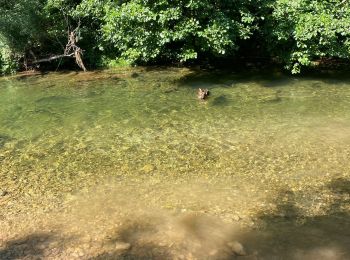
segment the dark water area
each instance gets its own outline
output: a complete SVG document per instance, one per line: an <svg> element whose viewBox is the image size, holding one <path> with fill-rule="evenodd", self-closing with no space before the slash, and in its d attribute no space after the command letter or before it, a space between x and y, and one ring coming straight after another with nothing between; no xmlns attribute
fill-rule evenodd
<svg viewBox="0 0 350 260"><path fill-rule="evenodd" d="M307 75L294 77L275 71L264 73L212 72L175 68L135 68L83 73L58 73L0 78L0 242L0 259L157 259L350 259L350 230L350 78L345 75ZM208 88L211 94L204 102L196 99L197 88Z"/></svg>

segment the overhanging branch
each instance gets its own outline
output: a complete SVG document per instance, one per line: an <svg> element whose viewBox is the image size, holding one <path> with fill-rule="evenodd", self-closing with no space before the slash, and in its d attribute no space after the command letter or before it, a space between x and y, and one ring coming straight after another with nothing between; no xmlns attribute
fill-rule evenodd
<svg viewBox="0 0 350 260"><path fill-rule="evenodd" d="M77 40L79 39L75 36L79 28L80 24L80 22L78 26L78 27L74 29L74 30L70 32L68 30L68 42L66 45L64 49L64 53L60 55L55 55L47 58L37 59L36 59L35 55L33 55L34 59L35 60L30 63L35 64L36 64L44 62L49 62L58 59L68 57L74 57L77 64L82 70L87 71L87 70L83 62L82 57L83 52L81 48L76 45Z"/></svg>
<svg viewBox="0 0 350 260"><path fill-rule="evenodd" d="M48 62L54 60L66 57L72 57L76 54L72 53L70 54L65 54L52 56L48 58L45 58L37 60L31 62L32 64L36 64L44 62Z"/></svg>

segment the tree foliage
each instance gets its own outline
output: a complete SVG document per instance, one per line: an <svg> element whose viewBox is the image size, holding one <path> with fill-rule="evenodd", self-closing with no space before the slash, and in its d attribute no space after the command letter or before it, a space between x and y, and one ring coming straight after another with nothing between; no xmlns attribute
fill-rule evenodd
<svg viewBox="0 0 350 260"><path fill-rule="evenodd" d="M90 67L101 65L107 60L123 60L130 63L141 64L164 62L183 62L200 60L204 58L226 58L234 59L241 54L242 49L254 49L256 45L265 46L261 51L265 56L279 60L294 73L299 73L302 67L312 66L314 61L326 58L334 58L349 59L350 51L350 5L348 1L334 0L210 0L84 0L0 0L0 67L9 66L8 60L14 60L11 66L34 56L44 56L61 51L69 29L79 25L78 38L80 47L85 50L84 55Z"/></svg>
<svg viewBox="0 0 350 260"><path fill-rule="evenodd" d="M150 0L133 0L121 4L115 3L109 5L103 17L102 32L104 39L120 51L121 56L130 61L141 61L146 62L158 59L185 61L196 58L202 54L210 54L218 56L231 55L238 49L237 39L249 38L255 28L254 17L249 11L244 1L219 1L197 0L154 1Z"/></svg>
<svg viewBox="0 0 350 260"><path fill-rule="evenodd" d="M15 52L19 52L25 49L30 45L36 46L45 33L42 23L44 17L41 11L40 11L43 7L43 1L31 0L23 0L19 1L13 0L1 0L0 15L0 32L2 36L2 40L5 40L7 45Z"/></svg>
<svg viewBox="0 0 350 260"><path fill-rule="evenodd" d="M293 1L285 0L277 0L273 6L273 11L268 29L267 39L271 42L271 50L273 54L276 54L283 58L287 63L288 68L294 73L300 72L301 66L310 66L312 61L316 59L328 57L341 58L348 59L350 54L350 7L348 1L330 0L297 0ZM272 50L279 50L277 52Z"/></svg>

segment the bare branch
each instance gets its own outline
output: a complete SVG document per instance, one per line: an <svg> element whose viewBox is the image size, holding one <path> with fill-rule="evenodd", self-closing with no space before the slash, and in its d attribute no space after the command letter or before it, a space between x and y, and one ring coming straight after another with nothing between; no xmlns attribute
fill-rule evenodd
<svg viewBox="0 0 350 260"><path fill-rule="evenodd" d="M59 55L55 55L50 57L37 60L33 52L32 54L35 60L30 63L35 64L37 64L43 62L49 62L57 59L61 59L67 57L74 57L78 66L82 69L82 70L87 71L82 59L83 52L81 48L76 45L77 39L77 38L76 34L78 30L80 25L80 21L79 20L79 24L77 28L76 28L72 31L68 32L68 41L64 49L64 50L63 54Z"/></svg>
<svg viewBox="0 0 350 260"><path fill-rule="evenodd" d="M36 64L44 62L48 62L54 60L66 57L74 57L75 54L73 53L69 54L65 54L52 56L48 58L45 58L33 61L33 62L30 63L35 64Z"/></svg>

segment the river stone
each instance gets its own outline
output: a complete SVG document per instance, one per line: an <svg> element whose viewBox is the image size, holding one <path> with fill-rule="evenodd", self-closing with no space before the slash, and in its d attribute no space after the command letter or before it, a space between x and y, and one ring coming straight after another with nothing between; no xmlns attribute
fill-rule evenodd
<svg viewBox="0 0 350 260"><path fill-rule="evenodd" d="M235 254L239 256L245 256L246 254L245 250L242 244L236 241L231 241L233 242L228 242L227 245L232 251Z"/></svg>
<svg viewBox="0 0 350 260"><path fill-rule="evenodd" d="M6 190L0 190L0 197L6 196L8 193Z"/></svg>
<svg viewBox="0 0 350 260"><path fill-rule="evenodd" d="M131 248L131 244L129 243L121 242L117 242L115 245L115 250L119 251L123 251L128 250Z"/></svg>
<svg viewBox="0 0 350 260"><path fill-rule="evenodd" d="M242 218L240 216L236 215L234 215L233 218L234 221L240 221Z"/></svg>
<svg viewBox="0 0 350 260"><path fill-rule="evenodd" d="M144 165L142 169L145 173L152 173L150 172L154 171L154 166L150 164L146 164L148 165Z"/></svg>

